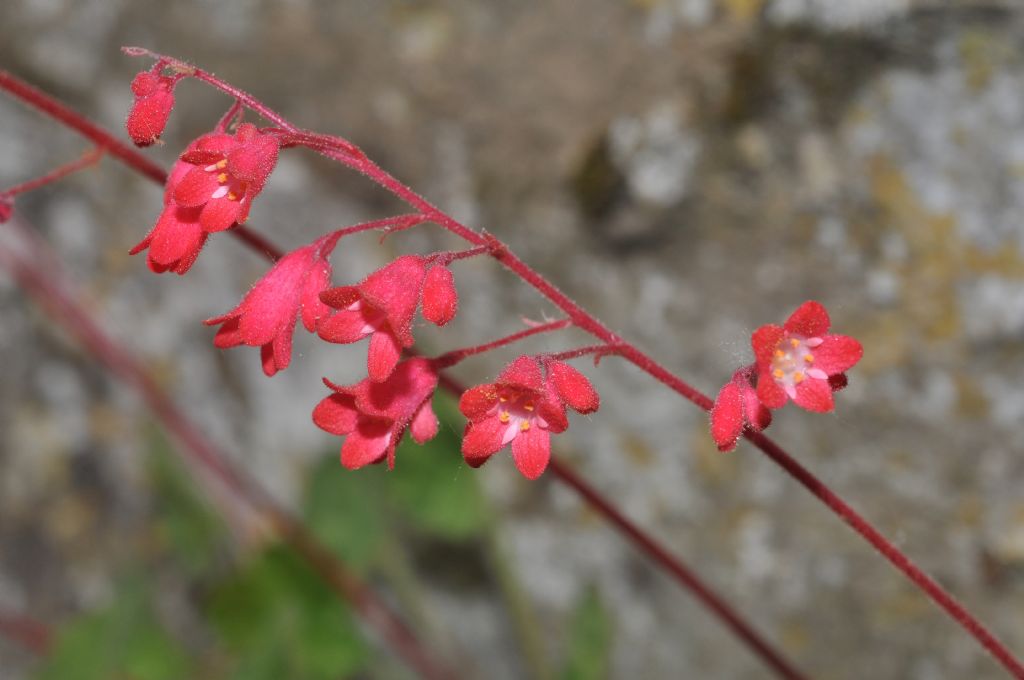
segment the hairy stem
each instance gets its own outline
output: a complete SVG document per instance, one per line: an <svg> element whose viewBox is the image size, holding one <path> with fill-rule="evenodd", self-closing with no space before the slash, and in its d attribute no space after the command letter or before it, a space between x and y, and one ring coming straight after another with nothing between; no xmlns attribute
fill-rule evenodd
<svg viewBox="0 0 1024 680"><path fill-rule="evenodd" d="M466 358L508 345L528 337L539 334L563 329L571 326L573 322L563 319L538 325L480 345L453 350L439 356L433 360L434 365L440 369L448 368L457 364Z"/></svg>

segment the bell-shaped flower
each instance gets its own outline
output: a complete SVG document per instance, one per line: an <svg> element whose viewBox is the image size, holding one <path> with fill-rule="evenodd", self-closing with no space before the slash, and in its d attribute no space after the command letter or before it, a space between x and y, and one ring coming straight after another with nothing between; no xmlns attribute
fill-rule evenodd
<svg viewBox="0 0 1024 680"><path fill-rule="evenodd" d="M757 395L761 403L772 409L780 408L790 399L807 410L817 412L831 412L834 408L833 392L846 385L844 373L858 362L864 353L861 343L850 336L828 334L830 319L824 306L815 301L808 301L799 307L782 326L766 325L759 328L752 334L752 345L756 359L757 383Z"/></svg>
<svg viewBox="0 0 1024 680"><path fill-rule="evenodd" d="M421 296L426 269L425 259L417 255L407 255L398 258L384 267L372 273L356 286L341 286L324 291L320 296L324 303L337 310L322 322L317 330L320 337L330 342L345 344L354 343L370 335L367 364L369 379L379 382L387 380L398 362L402 349L413 346L412 321Z"/></svg>
<svg viewBox="0 0 1024 680"><path fill-rule="evenodd" d="M558 362L550 362L545 378L537 358L522 355L508 366L494 383L477 386L465 391L460 400L459 408L468 419L462 446L463 455L471 466L478 467L511 442L513 461L522 474L530 479L537 479L547 467L550 457L550 435L564 432L568 426L565 405L584 413L594 412L600 404L597 395L587 379L574 369Z"/></svg>
<svg viewBox="0 0 1024 680"><path fill-rule="evenodd" d="M174 188L172 199L177 206L199 210L198 224L207 232L221 231L246 220L253 200L262 189L277 160L279 143L273 135L261 133L252 123L240 124L233 135L225 132L214 132L195 140L181 156L181 160L191 166Z"/></svg>
<svg viewBox="0 0 1024 680"><path fill-rule="evenodd" d="M396 448L406 430L410 431L414 440L422 444L434 437L438 430L438 421L430 403L438 382L437 370L430 360L418 357L399 363L385 381L378 382L368 379L351 386L338 386L325 379L325 384L334 391L316 406L313 412L313 421L319 427L330 433L345 437L341 450L341 462L346 468L355 469L387 459L389 468L393 468Z"/></svg>
<svg viewBox="0 0 1024 680"><path fill-rule="evenodd" d="M130 254L134 255L148 248L147 264L154 273L169 271L182 275L188 271L197 258L208 237L207 232L203 230L199 223L201 208L187 208L177 205L172 198L175 188L193 166L179 159L174 165L166 183L163 210L155 225L142 241L131 250Z"/></svg>
<svg viewBox="0 0 1024 680"><path fill-rule="evenodd" d="M260 347L263 370L267 376L272 376L290 364L294 330L300 316L306 329L313 333L321 319L325 318L329 310L319 297L321 292L329 286L331 268L327 258L333 246L325 247L325 237L310 245L297 249L281 258L264 277L259 280L245 296L239 305L226 314L206 321L207 325L221 325L214 338L214 343L219 349L244 345Z"/></svg>
<svg viewBox="0 0 1024 680"><path fill-rule="evenodd" d="M725 452L734 449L739 438L745 429L760 431L768 427L772 418L770 410L761 403L753 384L755 366L751 365L738 370L733 375L730 381L723 386L716 397L711 413L711 434L719 450Z"/></svg>
<svg viewBox="0 0 1024 680"><path fill-rule="evenodd" d="M458 305L458 297L452 272L446 265L435 265L428 270L424 281L422 298L422 311L424 318L438 326L444 326L455 317Z"/></svg>
<svg viewBox="0 0 1024 680"><path fill-rule="evenodd" d="M174 105L173 89L179 78L160 75L147 70L136 75L131 84L131 89L135 98L126 120L126 129L136 146L144 147L153 144L162 134Z"/></svg>

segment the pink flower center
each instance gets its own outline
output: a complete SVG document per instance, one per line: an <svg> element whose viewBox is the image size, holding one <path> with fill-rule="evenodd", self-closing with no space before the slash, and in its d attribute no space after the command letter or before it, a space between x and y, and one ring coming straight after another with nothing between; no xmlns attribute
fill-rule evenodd
<svg viewBox="0 0 1024 680"><path fill-rule="evenodd" d="M237 179L224 171L228 163L227 159L223 159L215 163L204 167L204 170L209 173L217 173L217 178L218 186L211 195L211 199L218 199L226 197L230 201L238 201L245 194L247 187L246 183Z"/></svg>
<svg viewBox="0 0 1024 680"><path fill-rule="evenodd" d="M782 387L790 398L796 398L796 386L808 378L825 380L829 376L823 371L813 366L815 360L813 349L821 345L823 341L821 337L804 338L799 336L787 335L779 343L774 352L771 367L772 376Z"/></svg>
<svg viewBox="0 0 1024 680"><path fill-rule="evenodd" d="M537 414L537 397L532 393L509 388L499 389L499 398L497 406L497 416L500 422L507 425L502 441L503 445L508 443L520 433L529 431L534 425L545 429L548 423Z"/></svg>

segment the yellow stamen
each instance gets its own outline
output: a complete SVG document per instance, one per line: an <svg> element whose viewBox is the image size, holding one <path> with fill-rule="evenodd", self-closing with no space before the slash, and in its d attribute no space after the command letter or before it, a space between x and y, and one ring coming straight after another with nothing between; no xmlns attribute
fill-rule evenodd
<svg viewBox="0 0 1024 680"><path fill-rule="evenodd" d="M533 411L535 407L533 403L531 402L526 402L528 403L524 404L524 409L531 412Z"/></svg>
<svg viewBox="0 0 1024 680"><path fill-rule="evenodd" d="M220 184L224 184L228 181L228 177L227 173L221 173L217 176L217 180Z"/></svg>
<svg viewBox="0 0 1024 680"><path fill-rule="evenodd" d="M796 372L793 376L793 381L796 385L797 384L801 383L805 378L804 374L801 372Z"/></svg>
<svg viewBox="0 0 1024 680"><path fill-rule="evenodd" d="M813 363L814 361L814 357L812 354L808 353L809 354L805 354L803 358L806 363Z"/></svg>
<svg viewBox="0 0 1024 680"><path fill-rule="evenodd" d="M793 348L795 348L799 347L800 343L796 338L792 338L791 340L790 338L790 343Z"/></svg>
<svg viewBox="0 0 1024 680"><path fill-rule="evenodd" d="M504 423L508 423L510 420L510 415L508 411L502 411L499 415L500 422Z"/></svg>
<svg viewBox="0 0 1024 680"><path fill-rule="evenodd" d="M781 369L775 369L773 372L774 377L778 379L782 379L784 376L784 371Z"/></svg>
<svg viewBox="0 0 1024 680"><path fill-rule="evenodd" d="M227 195L227 199L230 201L238 201L238 197L235 193L231 192L230 191Z"/></svg>
<svg viewBox="0 0 1024 680"><path fill-rule="evenodd" d="M499 400L502 404L503 403L507 402L507 398L503 396L499 398Z"/></svg>
<svg viewBox="0 0 1024 680"><path fill-rule="evenodd" d="M784 351L780 349L776 349L775 352L775 357L780 358L784 357L785 355Z"/></svg>
<svg viewBox="0 0 1024 680"><path fill-rule="evenodd" d="M215 164L216 169L222 169L226 167L228 163L227 159L222 159Z"/></svg>
<svg viewBox="0 0 1024 680"><path fill-rule="evenodd" d="M523 420L520 424L520 431L525 432L529 430L531 426L530 422L526 420Z"/></svg>

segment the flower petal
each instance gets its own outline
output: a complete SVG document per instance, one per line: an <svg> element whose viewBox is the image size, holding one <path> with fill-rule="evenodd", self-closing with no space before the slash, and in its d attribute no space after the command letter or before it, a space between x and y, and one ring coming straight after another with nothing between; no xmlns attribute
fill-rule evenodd
<svg viewBox="0 0 1024 680"><path fill-rule="evenodd" d="M347 435L357 427L358 412L355 408L354 397L335 393L321 400L315 408L312 415L313 422L320 428L332 434L339 435Z"/></svg>
<svg viewBox="0 0 1024 680"><path fill-rule="evenodd" d="M245 343L239 330L239 316L233 316L229 315L221 318L223 324L217 331L214 337L214 346L220 349L226 349L238 346Z"/></svg>
<svg viewBox="0 0 1024 680"><path fill-rule="evenodd" d="M863 348L860 342L851 337L842 335L825 335L820 345L812 350L814 359L814 367L823 371L829 376L842 373L854 366L863 357Z"/></svg>
<svg viewBox="0 0 1024 680"><path fill-rule="evenodd" d="M438 432L439 426L439 422L432 408L429 398L419 408L413 418L410 427L410 431L413 438L417 443L422 444L434 438Z"/></svg>
<svg viewBox="0 0 1024 680"><path fill-rule="evenodd" d="M477 421L489 415L498 401L498 394L493 384L486 384L473 387L464 391L459 399L459 409L470 421Z"/></svg>
<svg viewBox="0 0 1024 680"><path fill-rule="evenodd" d="M786 332L782 328L776 325L765 325L760 327L752 334L751 343L757 364L758 372L765 372L771 365L775 351Z"/></svg>
<svg viewBox="0 0 1024 680"><path fill-rule="evenodd" d="M506 367L496 380L496 384L517 387L529 390L540 391L544 385L543 377L537 360L533 357L524 355L519 357Z"/></svg>
<svg viewBox="0 0 1024 680"><path fill-rule="evenodd" d="M392 333L385 331L377 331L372 334L368 351L367 365L369 378L376 383L386 380L391 374L400 358L401 349L396 338Z"/></svg>
<svg viewBox="0 0 1024 680"><path fill-rule="evenodd" d="M422 311L424 318L438 326L444 326L455 316L458 305L458 298L452 273L446 266L434 266L427 273L424 281L422 299Z"/></svg>
<svg viewBox="0 0 1024 680"><path fill-rule="evenodd" d="M770 373L762 372L759 376L756 392L759 400L766 407L772 409L780 408L785 405L789 398L785 390L772 377Z"/></svg>
<svg viewBox="0 0 1024 680"><path fill-rule="evenodd" d="M463 439L461 449L465 459L470 465L479 466L486 459L501 449L504 445L502 439L507 427L496 417L468 423Z"/></svg>
<svg viewBox="0 0 1024 680"><path fill-rule="evenodd" d="M829 316L825 308L821 303L812 300L804 303L790 315L784 325L785 331L807 337L821 336L827 333L830 326Z"/></svg>
<svg viewBox="0 0 1024 680"><path fill-rule="evenodd" d="M321 320L316 331L322 339L332 343L345 344L356 342L364 338L372 332L366 330L367 325L361 311L341 311Z"/></svg>
<svg viewBox="0 0 1024 680"><path fill-rule="evenodd" d="M182 178L175 187L173 198L175 202L184 207L195 207L203 205L210 199L212 195L220 186L216 175L199 166L193 166Z"/></svg>
<svg viewBox="0 0 1024 680"><path fill-rule="evenodd" d="M309 270L303 284L300 299L302 321L306 329L310 332L315 332L320 321L328 316L331 310L320 298L320 293L329 286L331 274L331 267L328 261L324 259L316 259Z"/></svg>
<svg viewBox="0 0 1024 680"><path fill-rule="evenodd" d="M538 427L531 427L530 429L520 433L512 442L512 455L517 468L528 479L535 480L544 472L550 459L550 436L548 432Z"/></svg>
<svg viewBox="0 0 1024 680"><path fill-rule="evenodd" d="M558 395L565 404L581 414L588 414L598 410L600 403L599 395L585 376L575 368L562 362L553 362L548 366L549 374Z"/></svg>
<svg viewBox="0 0 1024 680"><path fill-rule="evenodd" d="M324 291L320 294L320 298L323 303L335 309L341 310L345 309L360 299L359 289L355 286L339 286Z"/></svg>
<svg viewBox="0 0 1024 680"><path fill-rule="evenodd" d="M361 417L353 431L347 435L341 449L341 462L344 467L352 470L381 461L387 455L393 434L391 421L384 419Z"/></svg>
<svg viewBox="0 0 1024 680"><path fill-rule="evenodd" d="M814 412L831 412L834 408L833 392L827 380L807 379L795 386L796 392L794 402L806 410Z"/></svg>
<svg viewBox="0 0 1024 680"><path fill-rule="evenodd" d="M711 434L719 450L724 452L733 450L738 440L744 425L743 409L744 404L739 386L731 381L723 386L716 397L710 416L711 421Z"/></svg>
<svg viewBox="0 0 1024 680"><path fill-rule="evenodd" d="M232 200L226 197L209 200L203 208L200 217L200 223L205 231L212 233L226 230L236 223L240 219L241 205L239 200Z"/></svg>
<svg viewBox="0 0 1024 680"><path fill-rule="evenodd" d="M401 346L408 347L413 344L411 329L412 319L420 300L420 296L426 271L423 258L416 255L407 255L398 258L384 267L370 274L358 287L362 296L369 304L385 313L388 322Z"/></svg>
<svg viewBox="0 0 1024 680"><path fill-rule="evenodd" d="M772 418L771 411L762 404L754 388L749 385L749 383L745 383L740 387L743 404L743 414L744 424L754 431L761 431L769 426Z"/></svg>

